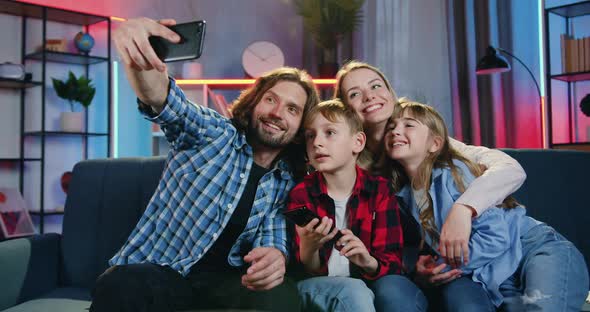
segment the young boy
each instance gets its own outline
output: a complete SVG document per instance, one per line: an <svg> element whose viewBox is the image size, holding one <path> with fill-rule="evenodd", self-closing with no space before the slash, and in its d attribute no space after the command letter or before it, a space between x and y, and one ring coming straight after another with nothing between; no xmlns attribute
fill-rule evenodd
<svg viewBox="0 0 590 312"><path fill-rule="evenodd" d="M306 272L318 276L298 282L298 287L304 310L322 310L331 311L345 309L355 311L394 310L410 310L403 303L410 305L414 299L402 290L410 281L399 275L401 271L402 230L399 219L399 211L394 194L387 180L381 177L370 176L367 172L356 165L357 158L365 146L366 137L362 129L362 122L354 110L338 100L330 100L319 104L311 110L304 121L305 136L307 156L311 165L317 170L304 178L290 193L288 211L304 206L318 215L322 220L315 218L304 227L296 226L294 249L297 261L303 266ZM336 242L333 238L339 231L343 235Z"/></svg>

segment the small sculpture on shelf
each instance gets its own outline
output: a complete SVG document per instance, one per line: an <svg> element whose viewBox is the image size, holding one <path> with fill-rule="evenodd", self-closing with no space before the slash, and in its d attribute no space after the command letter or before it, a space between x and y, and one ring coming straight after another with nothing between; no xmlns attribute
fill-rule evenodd
<svg viewBox="0 0 590 312"><path fill-rule="evenodd" d="M72 112L62 112L61 121L62 130L66 132L83 132L84 130L83 116L81 112L75 112L74 105L75 102L79 103L86 109L91 103L94 97L96 90L92 84L92 80L83 76L77 77L69 70L68 79L64 81L58 79L52 78L54 88L58 96L63 99L68 100Z"/></svg>
<svg viewBox="0 0 590 312"><path fill-rule="evenodd" d="M82 32L78 32L74 38L74 41L77 48L81 53L88 54L94 45L94 39L90 34Z"/></svg>

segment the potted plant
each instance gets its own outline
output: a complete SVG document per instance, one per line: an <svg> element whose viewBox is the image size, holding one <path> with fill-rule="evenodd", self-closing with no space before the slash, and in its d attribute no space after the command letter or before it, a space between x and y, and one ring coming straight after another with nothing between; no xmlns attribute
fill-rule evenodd
<svg viewBox="0 0 590 312"><path fill-rule="evenodd" d="M305 30L309 32L316 46L320 48L319 62L319 71L320 77L333 78L339 68L338 59L338 49L341 39L355 31L362 22L362 14L361 10L365 0L295 0L295 4L298 15L302 17Z"/></svg>
<svg viewBox="0 0 590 312"><path fill-rule="evenodd" d="M61 125L62 131L69 132L84 132L83 112L75 112L74 103L79 103L86 109L91 103L94 97L96 90L92 84L92 80L83 76L77 77L69 70L68 79L64 81L58 79L52 78L53 86L56 92L59 97L68 101L70 105L71 112L62 112L61 117Z"/></svg>

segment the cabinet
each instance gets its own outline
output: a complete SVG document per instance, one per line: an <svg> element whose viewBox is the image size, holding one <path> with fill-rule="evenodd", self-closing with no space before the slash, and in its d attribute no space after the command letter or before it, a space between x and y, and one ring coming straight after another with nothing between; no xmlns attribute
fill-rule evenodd
<svg viewBox="0 0 590 312"><path fill-rule="evenodd" d="M8 61L25 65L25 71L32 73L33 80L0 79L0 98L2 105L19 109L1 109L8 114L0 116L0 121L13 120L18 129L13 132L0 133L0 136L18 136L18 139L6 139L1 142L8 142L0 155L1 175L16 177L12 178L0 177L0 185L18 188L23 196L40 233L46 231L46 219L62 215L64 210L58 209L65 203L65 194L61 189L60 177L63 172L71 170L76 162L87 158L108 157L111 153L111 81L112 69L110 65L111 56L110 37L111 22L109 17L88 14L9 0L0 0L0 19L12 28L10 33L18 34L9 38L19 42L13 45L9 44L1 49L0 62ZM68 110L66 101L57 97L50 78L64 79L71 69L77 76L84 75L91 78L96 89L95 97L88 109L84 109L84 132L64 132L58 127L59 112ZM90 33L96 42L89 54L78 53L72 42L75 34L81 31ZM64 51L50 51L45 44L46 39L63 38L69 43ZM56 220L59 228L62 220Z"/></svg>
<svg viewBox="0 0 590 312"><path fill-rule="evenodd" d="M576 3L544 9L545 21L545 53L547 110L548 140L551 148L590 150L590 117L584 115L579 106L581 100L585 95L590 93L590 51L585 51L584 45L573 48L580 57L566 53L567 49L572 51L562 39L563 34L579 39L590 36L590 1L584 1ZM565 64L573 59L580 60L580 64L572 70Z"/></svg>

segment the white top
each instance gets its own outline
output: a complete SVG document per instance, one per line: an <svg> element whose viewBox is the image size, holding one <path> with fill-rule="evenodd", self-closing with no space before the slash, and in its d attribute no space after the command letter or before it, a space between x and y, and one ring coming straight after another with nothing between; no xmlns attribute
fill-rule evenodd
<svg viewBox="0 0 590 312"><path fill-rule="evenodd" d="M340 255L339 251L333 248L330 257L328 261L328 276L341 276L346 277L350 276L349 261L345 256ZM335 208L335 221L337 229L343 229L348 227L347 221L348 213L346 206L349 198L348 197L343 200L334 200Z"/></svg>
<svg viewBox="0 0 590 312"><path fill-rule="evenodd" d="M518 162L500 150L490 149L486 147L467 145L450 137L450 146L456 150L473 162L486 166L487 170L473 181L462 195L457 199L456 203L464 204L473 207L479 215L489 207L493 207L499 204L508 196L517 191L524 182L526 178L526 174Z"/></svg>

